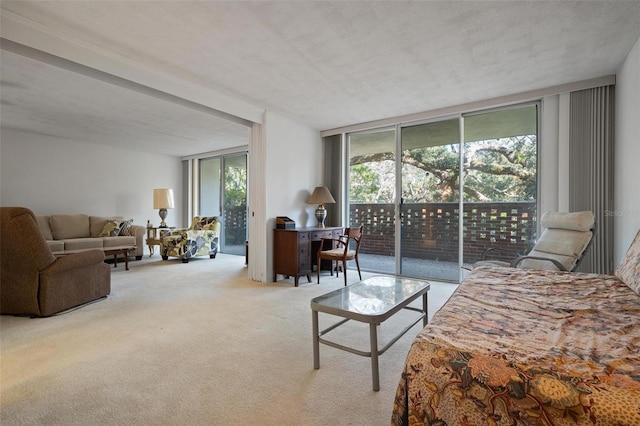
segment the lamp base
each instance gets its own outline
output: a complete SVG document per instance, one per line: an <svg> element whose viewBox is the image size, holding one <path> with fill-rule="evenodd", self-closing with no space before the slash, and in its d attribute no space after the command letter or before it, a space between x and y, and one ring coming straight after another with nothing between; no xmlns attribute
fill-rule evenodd
<svg viewBox="0 0 640 426"><path fill-rule="evenodd" d="M167 209L163 208L159 209L159 215L161 219L161 224L160 222L159 228L167 228L167 226L165 222L165 220L167 216Z"/></svg>
<svg viewBox="0 0 640 426"><path fill-rule="evenodd" d="M318 222L318 227L323 228L325 227L325 221L327 216L327 212L323 205L321 204L315 211L315 216Z"/></svg>

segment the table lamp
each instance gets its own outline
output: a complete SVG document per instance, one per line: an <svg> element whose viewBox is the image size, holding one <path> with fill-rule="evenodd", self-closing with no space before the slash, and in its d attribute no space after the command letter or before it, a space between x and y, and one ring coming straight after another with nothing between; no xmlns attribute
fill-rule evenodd
<svg viewBox="0 0 640 426"><path fill-rule="evenodd" d="M318 222L318 227L325 228L325 221L327 214L327 212L324 206L325 203L335 203L334 199L326 186L319 186L314 189L312 194L308 200L308 204L319 204L318 208L315 211L315 215Z"/></svg>
<svg viewBox="0 0 640 426"><path fill-rule="evenodd" d="M158 189L153 189L153 203L154 209L159 209L159 214L161 221L160 228L166 228L165 218L167 217L167 209L174 209L174 200L173 193L172 189L162 188Z"/></svg>

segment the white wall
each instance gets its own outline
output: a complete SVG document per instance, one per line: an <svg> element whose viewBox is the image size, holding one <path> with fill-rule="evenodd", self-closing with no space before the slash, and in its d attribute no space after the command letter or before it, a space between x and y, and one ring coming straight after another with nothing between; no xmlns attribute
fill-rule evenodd
<svg viewBox="0 0 640 426"><path fill-rule="evenodd" d="M21 206L29 208L37 215L46 215L57 213L84 213L90 215L117 215L135 219L133 223L145 226L148 219L157 226L160 221L158 211L153 209L152 188L166 187L173 188L178 205L182 195L181 158L124 149L24 132L2 129L0 136L0 206ZM182 216L180 209L169 210L167 222L170 226L181 226Z"/></svg>
<svg viewBox="0 0 640 426"><path fill-rule="evenodd" d="M275 113L267 112L264 119L266 148L264 161L266 181L266 204L265 208L266 218L267 246L266 250L267 256L267 281L273 280L273 232L276 216L287 216L295 221L297 227L312 226L316 224L314 213L317 206L306 204L307 200L314 188L322 183L322 164L323 158L321 137L319 131L291 120Z"/></svg>
<svg viewBox="0 0 640 426"><path fill-rule="evenodd" d="M640 181L640 38L631 50L617 74L615 94L616 98L615 105L616 122L615 133L615 165L614 202L615 210L610 214L614 214L614 264L618 265L620 261L640 227L640 191L637 186Z"/></svg>

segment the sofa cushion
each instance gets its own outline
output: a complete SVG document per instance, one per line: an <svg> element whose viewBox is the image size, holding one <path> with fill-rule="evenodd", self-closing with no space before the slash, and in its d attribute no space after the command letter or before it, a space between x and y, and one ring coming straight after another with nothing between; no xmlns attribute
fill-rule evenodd
<svg viewBox="0 0 640 426"><path fill-rule="evenodd" d="M114 237L119 235L121 228L121 220L107 220L103 228L98 237L107 237L111 236Z"/></svg>
<svg viewBox="0 0 640 426"><path fill-rule="evenodd" d="M136 246L136 236L114 236L116 237L110 236L112 237L102 237L103 245L104 248L114 247L121 246Z"/></svg>
<svg viewBox="0 0 640 426"><path fill-rule="evenodd" d="M124 219L120 216L89 216L90 226L90 237L99 237L106 223L111 220L120 222Z"/></svg>
<svg viewBox="0 0 640 426"><path fill-rule="evenodd" d="M74 250L78 250L91 249L97 248L102 249L103 245L103 240L100 238L81 238L67 239L63 240L64 244L64 251Z"/></svg>
<svg viewBox="0 0 640 426"><path fill-rule="evenodd" d="M89 216L82 214L58 214L50 216L50 222L52 233L55 240L60 240L76 238L86 238L90 237L90 227Z"/></svg>
<svg viewBox="0 0 640 426"><path fill-rule="evenodd" d="M50 225L50 217L48 216L36 216L36 220L41 233L44 236L45 240L54 240Z"/></svg>
<svg viewBox="0 0 640 426"><path fill-rule="evenodd" d="M47 240L46 242L48 246L54 254L64 253L64 241L51 240Z"/></svg>
<svg viewBox="0 0 640 426"><path fill-rule="evenodd" d="M630 246L616 270L615 275L636 293L640 296L640 230L636 235Z"/></svg>

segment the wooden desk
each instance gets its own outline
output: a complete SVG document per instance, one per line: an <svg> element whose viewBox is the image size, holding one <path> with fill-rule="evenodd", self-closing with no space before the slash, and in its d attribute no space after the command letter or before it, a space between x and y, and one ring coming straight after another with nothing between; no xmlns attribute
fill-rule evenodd
<svg viewBox="0 0 640 426"><path fill-rule="evenodd" d="M274 281L277 281L278 275L293 276L297 288L300 276L306 275L308 282L312 282L310 276L313 271L317 261L317 252L320 248L320 242L322 238L331 238L336 239L345 232L343 227L325 227L323 228L313 227L311 228L281 229L274 229Z"/></svg>

